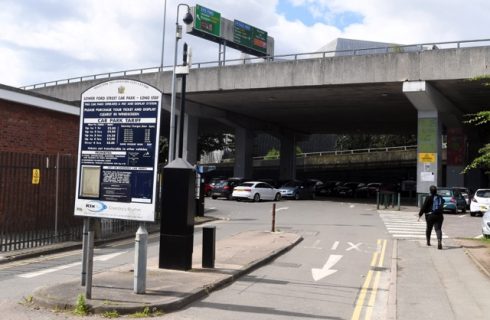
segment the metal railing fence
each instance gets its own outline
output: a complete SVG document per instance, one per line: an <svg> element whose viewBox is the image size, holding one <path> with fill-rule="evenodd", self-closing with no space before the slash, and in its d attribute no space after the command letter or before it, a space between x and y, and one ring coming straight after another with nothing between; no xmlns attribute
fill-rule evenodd
<svg viewBox="0 0 490 320"><path fill-rule="evenodd" d="M192 67L197 69L211 67L221 67L233 65L238 65L254 63L265 63L295 61L299 60L324 58L334 58L337 56L351 56L371 54L401 53L414 52L418 52L437 49L454 49L475 47L490 46L490 39L477 39L475 40L468 40L437 42L431 42L407 45L395 45L374 47L357 49L341 50L276 55L263 58L252 57L248 58L232 59L202 62L194 63ZM162 67L151 67L90 75L45 82L20 87L20 89L27 90L65 84L104 79L108 79L148 73L153 73L167 71L171 71L174 66L164 66Z"/></svg>

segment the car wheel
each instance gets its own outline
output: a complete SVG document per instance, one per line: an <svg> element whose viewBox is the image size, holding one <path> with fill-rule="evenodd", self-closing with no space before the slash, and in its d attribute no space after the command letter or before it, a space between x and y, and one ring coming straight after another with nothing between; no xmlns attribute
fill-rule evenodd
<svg viewBox="0 0 490 320"><path fill-rule="evenodd" d="M232 199L232 195L231 194L227 196L227 199L230 200Z"/></svg>
<svg viewBox="0 0 490 320"><path fill-rule="evenodd" d="M490 235L485 234L483 235L485 239L490 239Z"/></svg>
<svg viewBox="0 0 490 320"><path fill-rule="evenodd" d="M217 199L217 196L212 196L212 199Z"/></svg>
<svg viewBox="0 0 490 320"><path fill-rule="evenodd" d="M466 213L466 208L465 206L462 210L462 213Z"/></svg>
<svg viewBox="0 0 490 320"><path fill-rule="evenodd" d="M470 212L470 216L475 217L476 216L476 212Z"/></svg>
<svg viewBox="0 0 490 320"><path fill-rule="evenodd" d="M453 214L457 214L458 213L458 209L457 208L452 211Z"/></svg>
<svg viewBox="0 0 490 320"><path fill-rule="evenodd" d="M279 193L277 193L275 197L274 201L280 201L281 199L281 194Z"/></svg>
<svg viewBox="0 0 490 320"><path fill-rule="evenodd" d="M294 195L294 199L296 200L300 200L300 195L301 194L297 193Z"/></svg>
<svg viewBox="0 0 490 320"><path fill-rule="evenodd" d="M260 200L260 195L257 193L256 193L253 198L254 203L255 202L259 202Z"/></svg>
<svg viewBox="0 0 490 320"><path fill-rule="evenodd" d="M210 197L211 195L211 191L207 191L205 195L206 197Z"/></svg>

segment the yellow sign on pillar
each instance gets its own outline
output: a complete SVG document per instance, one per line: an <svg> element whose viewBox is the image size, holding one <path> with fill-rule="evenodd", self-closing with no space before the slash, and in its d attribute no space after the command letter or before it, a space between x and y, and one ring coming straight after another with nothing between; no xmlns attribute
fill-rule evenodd
<svg viewBox="0 0 490 320"><path fill-rule="evenodd" d="M419 162L428 163L435 163L436 161L436 153L420 153L418 154L419 158Z"/></svg>
<svg viewBox="0 0 490 320"><path fill-rule="evenodd" d="M40 169L33 169L32 172L32 184L39 184L40 182Z"/></svg>

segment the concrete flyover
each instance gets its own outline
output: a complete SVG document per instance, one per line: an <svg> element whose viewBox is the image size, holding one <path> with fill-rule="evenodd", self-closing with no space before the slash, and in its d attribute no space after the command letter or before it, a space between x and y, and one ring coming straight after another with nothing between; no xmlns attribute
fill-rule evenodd
<svg viewBox="0 0 490 320"><path fill-rule="evenodd" d="M191 103L189 115L199 117L202 125L218 122L238 129L237 149L251 149L249 141L255 131L264 131L278 136L282 141L281 154L286 155L281 162L281 178L295 177L294 145L302 136L315 133L418 133L419 141L423 135L426 140L418 153L436 155L420 161L417 169L418 193L426 192L428 185L442 183L440 139L441 134L453 135L465 144L470 143L470 152L474 152L480 143L478 136L462 126L462 115L482 110L490 97L490 90L482 86L483 80L467 81L489 73L490 57L490 42L475 42L474 47L460 47L459 42L455 48L427 50L330 57L319 53L299 60L297 56L280 57L258 63L231 62L224 66L193 68L187 79L187 99ZM42 87L36 86L35 91L69 101L79 100L82 91L106 79L92 79ZM166 94L170 92L171 72L153 72L127 75L124 77L140 80L158 87ZM464 165L459 158L455 161L448 161L448 184L468 184L468 178L458 174ZM235 175L250 176L252 165L248 152L242 152L235 165ZM472 180L475 186L482 183L481 175L477 174ZM452 143L448 143L448 150L452 149Z"/></svg>

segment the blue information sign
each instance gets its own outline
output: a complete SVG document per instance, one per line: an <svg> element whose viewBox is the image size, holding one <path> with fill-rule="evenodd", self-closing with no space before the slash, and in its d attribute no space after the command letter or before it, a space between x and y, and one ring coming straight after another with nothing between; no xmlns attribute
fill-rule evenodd
<svg viewBox="0 0 490 320"><path fill-rule="evenodd" d="M105 218L113 218L144 221L154 221L159 128L160 118L161 92L147 84L131 80L113 80L94 86L82 94L80 128L79 158L75 215Z"/></svg>

